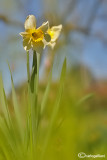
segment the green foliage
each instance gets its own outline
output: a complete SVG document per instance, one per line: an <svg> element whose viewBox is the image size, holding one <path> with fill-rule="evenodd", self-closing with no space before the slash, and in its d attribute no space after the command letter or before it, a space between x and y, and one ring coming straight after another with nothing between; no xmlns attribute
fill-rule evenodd
<svg viewBox="0 0 107 160"><path fill-rule="evenodd" d="M64 62L61 73L58 91L56 98L50 118L46 131L44 131L41 127L41 122L45 116L46 104L47 104L51 83L52 71L50 74L47 86L41 104L38 103L38 95L39 89L38 85L39 81L39 62L40 56L38 53L34 52L34 56L33 57L36 62L33 61L32 72L31 76L30 77L29 64L29 53L27 53L27 65L28 81L27 85L28 91L26 97L26 101L25 106L22 106L21 102L20 104L19 104L15 90L11 71L10 69L12 88L12 100L13 106L12 110L9 109L8 104L5 93L2 80L2 75L0 78L0 97L1 105L0 126L0 138L1 136L0 145L0 160L14 160L12 159L20 160L26 158L24 159L32 160L37 159L44 160L44 156L48 147L48 146L52 132L54 122L58 113L63 90L65 74L66 70L66 59ZM39 133L44 134L45 134L45 137L43 141L42 140L42 145L40 146L39 139ZM38 152L38 148L39 146L42 150L41 154L38 159L38 155L39 151ZM22 113L22 107L26 108L26 112ZM37 56L36 60L35 56Z"/></svg>
<svg viewBox="0 0 107 160"><path fill-rule="evenodd" d="M6 97L2 79L2 76L0 76L0 137L0 160L20 160L24 159L29 160L72 160L78 160L78 153L82 152L93 155L106 153L107 145L106 134L107 136L107 128L106 126L107 122L106 118L107 112L106 106L104 109L102 101L99 105L97 96L95 93L84 94L84 90L80 80L80 77L75 74L78 72L72 72L70 76L67 74L66 76L66 58L63 64L59 82L53 83L52 80L52 68L49 74L47 85L43 83L39 83L39 61L40 57L37 53L36 72L33 72L35 65L32 69L31 75L29 69L29 53L27 53L27 71L28 75L27 90L25 86L18 92L15 91L12 75L10 70L12 86L12 102L9 102ZM107 105L107 101L105 101L104 106ZM31 89L31 87L31 83L35 83L33 84ZM32 79L32 74L33 76L33 82ZM92 158L87 158L90 160Z"/></svg>

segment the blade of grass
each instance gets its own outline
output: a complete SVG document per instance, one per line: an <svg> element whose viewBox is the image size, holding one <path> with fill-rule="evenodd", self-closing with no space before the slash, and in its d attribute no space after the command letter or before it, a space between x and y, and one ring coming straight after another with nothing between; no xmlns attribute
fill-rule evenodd
<svg viewBox="0 0 107 160"><path fill-rule="evenodd" d="M41 113L41 117L45 109L48 98L49 93L51 84L52 76L52 70L51 73L50 72L48 83L44 94L43 97L41 104L41 108L40 115Z"/></svg>
<svg viewBox="0 0 107 160"><path fill-rule="evenodd" d="M3 83L2 77L0 74L0 92L1 98L0 99L2 104L2 108L4 115L4 116L9 127L10 128L11 121L10 118L10 114L8 108L8 106L5 93Z"/></svg>
<svg viewBox="0 0 107 160"><path fill-rule="evenodd" d="M64 84L64 80L66 72L66 60L65 58L63 65L61 74L60 79L60 83L57 96L56 99L53 109L52 115L50 121L47 132L43 146L42 151L40 158L40 160L43 160L44 158L44 157L47 147L51 134L52 129L54 121L57 115L60 105L60 103L62 95Z"/></svg>
<svg viewBox="0 0 107 160"><path fill-rule="evenodd" d="M6 122L5 124L4 120L1 119L0 123L1 127L1 129L3 132L7 140L7 143L9 140L9 143L12 149L13 147L13 149L17 147L16 146L17 136L13 127L13 125L10 112L9 111L9 110L6 97L5 92L3 86L2 76L1 78L0 76L0 85L1 91L0 89L1 95L1 100L3 107L4 111L4 115ZM13 152L14 153L15 153L14 149ZM3 125L1 125L2 122Z"/></svg>
<svg viewBox="0 0 107 160"><path fill-rule="evenodd" d="M80 99L76 104L76 106L78 106L82 104L86 101L94 96L94 93L91 93L87 95Z"/></svg>
<svg viewBox="0 0 107 160"><path fill-rule="evenodd" d="M11 150L12 151L12 155L16 156L15 155L16 151L16 144L14 138L14 134L13 136L12 130L8 129L7 125L6 124L4 119L0 116L0 134L2 134L2 137L0 139L0 145L1 145L3 150L5 153L6 157L11 157L10 154L9 152L8 154L8 150Z"/></svg>
<svg viewBox="0 0 107 160"><path fill-rule="evenodd" d="M33 160L33 128L32 123L31 110L31 97L30 92L30 88L28 85L29 90L28 88L28 112L27 117L26 130L27 133L25 133L25 139L27 139L27 143L26 140L24 144L28 144L29 146L29 144L31 145L27 148L26 149L30 148L30 154L31 160Z"/></svg>
<svg viewBox="0 0 107 160"><path fill-rule="evenodd" d="M49 80L48 80L48 83L44 93L45 92L41 103L41 106L38 107L41 109L39 110L39 117L38 118L40 119L38 121L40 121L41 120L41 118L43 115L46 106L46 103L48 99L49 91L50 90L50 86L51 86L51 80L52 80L52 69L50 75L49 75ZM35 145L36 150L35 150L35 155L37 155L38 154L37 147L38 146L38 143L39 141L38 141L38 134L39 134L39 130L40 128L38 128L38 131L36 132L36 145ZM36 159L36 156L35 159ZM38 124L38 125L40 125ZM38 127L39 127L39 126Z"/></svg>
<svg viewBox="0 0 107 160"><path fill-rule="evenodd" d="M11 70L9 64L8 64L10 72L11 77L12 91L12 98L14 109L16 121L18 126L19 130L20 137L22 141L22 144L24 142L23 139L24 141L23 136L23 131L22 120L20 110L19 104L18 103L16 94L13 81Z"/></svg>
<svg viewBox="0 0 107 160"><path fill-rule="evenodd" d="M28 142L24 141L24 144L28 146L25 147L25 152L30 148L30 154L31 160L33 160L33 132L32 119L31 115L32 111L31 112L32 108L32 91L33 87L31 83L31 81L32 81L34 80L30 78L30 74L29 63L29 52L27 52L27 75L28 81L27 85L28 87L28 99L27 97L28 101L28 105L27 120L26 127L25 140L28 140L26 141ZM30 143L30 146L29 145Z"/></svg>

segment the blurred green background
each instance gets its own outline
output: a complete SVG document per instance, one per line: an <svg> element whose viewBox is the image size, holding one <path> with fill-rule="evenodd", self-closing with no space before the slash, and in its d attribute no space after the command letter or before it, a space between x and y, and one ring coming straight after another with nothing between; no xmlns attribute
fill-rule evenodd
<svg viewBox="0 0 107 160"><path fill-rule="evenodd" d="M65 160L75 160L79 159L78 153L83 152L87 154L106 154L107 150L107 0L101 0L63 0L0 0L0 70L3 76L5 90L8 96L10 106L11 108L11 81L7 61L8 60L11 68L19 102L23 104L23 95L26 88L27 75L26 66L26 53L23 48L22 43L22 39L18 33L24 31L24 21L29 14L34 14L37 19L37 26L39 26L45 21L49 20L50 26L62 24L63 28L60 38L58 40L54 50L47 48L41 56L40 77L40 88L39 99L40 103L46 85L47 79L51 66L54 60L53 69L53 81L46 111L46 116L43 120L43 126L47 125L52 108L51 107L54 101L58 85L59 76L64 58L67 57L67 72L63 96L60 107L59 113L58 113L47 151L46 158L52 160L58 159ZM32 65L32 51L30 51L30 62ZM88 94L92 93L92 95Z"/></svg>

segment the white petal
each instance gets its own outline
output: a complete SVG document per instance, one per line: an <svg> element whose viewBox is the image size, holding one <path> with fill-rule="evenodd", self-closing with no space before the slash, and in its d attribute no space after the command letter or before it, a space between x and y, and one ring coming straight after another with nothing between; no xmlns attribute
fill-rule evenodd
<svg viewBox="0 0 107 160"><path fill-rule="evenodd" d="M25 30L31 29L35 29L36 27L36 19L34 15L31 15L27 16L27 17L25 21L25 25L24 23Z"/></svg>
<svg viewBox="0 0 107 160"><path fill-rule="evenodd" d="M23 41L23 46L26 51L27 51L31 49L31 40L28 38L24 38Z"/></svg>
<svg viewBox="0 0 107 160"><path fill-rule="evenodd" d="M49 26L49 22L47 22L49 21L45 22L37 29L41 29L43 32L44 33L48 30Z"/></svg>
<svg viewBox="0 0 107 160"><path fill-rule="evenodd" d="M53 42L51 42L48 44L53 50L56 44L56 42L51 43Z"/></svg>
<svg viewBox="0 0 107 160"><path fill-rule="evenodd" d="M51 29L51 30L53 33L54 34L51 40L53 42L55 42L58 38L60 34L62 27L62 25L57 25L59 26L53 26Z"/></svg>
<svg viewBox="0 0 107 160"><path fill-rule="evenodd" d="M22 33L18 33L24 38L25 38L29 36L29 33L27 32L20 32Z"/></svg>
<svg viewBox="0 0 107 160"><path fill-rule="evenodd" d="M44 47L45 48L48 44L49 46L49 41L48 43L45 39L41 40L43 41Z"/></svg>
<svg viewBox="0 0 107 160"><path fill-rule="evenodd" d="M51 30L56 32L57 31L61 31L62 27L61 23L60 25L57 26L53 26L51 29Z"/></svg>

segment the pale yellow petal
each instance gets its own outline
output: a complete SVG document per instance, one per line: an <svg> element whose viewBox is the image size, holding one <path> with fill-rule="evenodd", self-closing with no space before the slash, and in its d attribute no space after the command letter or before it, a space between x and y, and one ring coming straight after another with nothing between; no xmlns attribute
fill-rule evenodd
<svg viewBox="0 0 107 160"><path fill-rule="evenodd" d="M53 26L50 30L49 32L51 36L51 41L54 42L57 40L60 34L62 27L62 25L57 25L59 26Z"/></svg>
<svg viewBox="0 0 107 160"><path fill-rule="evenodd" d="M40 29L44 32L42 33L46 33L47 29L48 31L49 26L49 22L47 22L49 21L45 22L37 29Z"/></svg>
<svg viewBox="0 0 107 160"><path fill-rule="evenodd" d="M24 38L26 38L30 35L29 34L28 32L20 32L22 33L18 33Z"/></svg>
<svg viewBox="0 0 107 160"><path fill-rule="evenodd" d="M27 51L31 49L31 40L28 38L24 38L23 41L23 46L26 51Z"/></svg>
<svg viewBox="0 0 107 160"><path fill-rule="evenodd" d="M51 43L53 42L51 42L48 44L53 50L56 44L56 42Z"/></svg>
<svg viewBox="0 0 107 160"><path fill-rule="evenodd" d="M41 54L43 51L44 45L42 41L38 42L36 42L32 41L32 46L33 50L34 50L39 53Z"/></svg>
<svg viewBox="0 0 107 160"><path fill-rule="evenodd" d="M27 17L25 21L25 25L24 23L25 30L34 29L36 28L36 19L34 15L31 15L27 16Z"/></svg>
<svg viewBox="0 0 107 160"><path fill-rule="evenodd" d="M42 41L44 45L44 50L46 46L49 45L49 41L48 43L44 38Z"/></svg>

